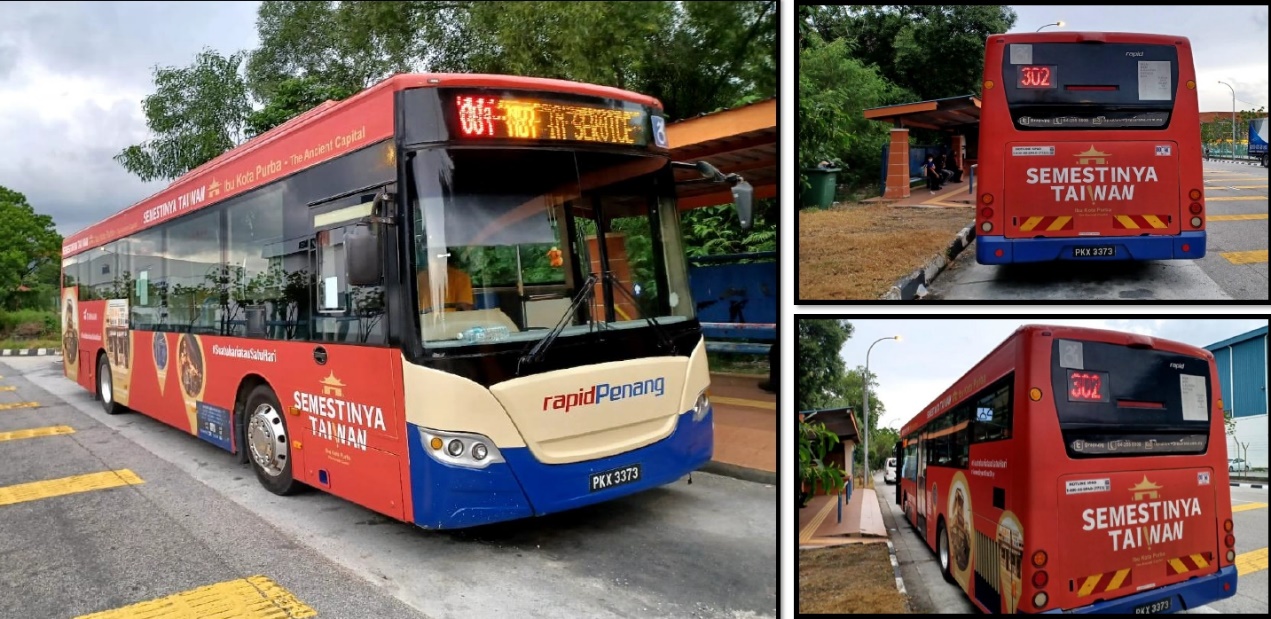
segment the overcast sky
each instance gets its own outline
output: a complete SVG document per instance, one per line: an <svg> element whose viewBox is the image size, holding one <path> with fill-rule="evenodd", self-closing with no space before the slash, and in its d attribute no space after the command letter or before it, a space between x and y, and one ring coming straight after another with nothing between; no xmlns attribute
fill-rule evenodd
<svg viewBox="0 0 1271 619"><path fill-rule="evenodd" d="M1044 30L1137 32L1186 36L1191 42L1196 70L1200 112L1232 111L1232 90L1217 81L1225 81L1234 88L1237 108L1241 110L1268 106L1268 6L1089 6L1011 6L1017 15L1016 26L1010 32L1033 32L1043 25L1064 21L1062 29L1052 26Z"/></svg>
<svg viewBox="0 0 1271 619"><path fill-rule="evenodd" d="M112 3L108 2L0 2L0 145L0 185L24 193L36 211L52 215L61 234L69 235L163 188L167 182L142 183L111 158L127 146L148 139L140 101L153 91L152 70L155 65L185 67L205 45L225 54L258 46L255 25L257 2Z"/></svg>
<svg viewBox="0 0 1271 619"><path fill-rule="evenodd" d="M1093 327L1144 334L1178 341L1201 347L1267 325L1267 320L1237 319L1219 320L1179 319L1059 319L1040 318L1029 320L1007 319L932 320L926 319L872 320L849 319L856 331L841 353L849 369L864 365L868 347L879 338L900 335L902 340L878 342L869 355L869 367L879 383L877 393L887 412L880 420L880 427L900 427L930 403L1022 324L1049 324Z"/></svg>

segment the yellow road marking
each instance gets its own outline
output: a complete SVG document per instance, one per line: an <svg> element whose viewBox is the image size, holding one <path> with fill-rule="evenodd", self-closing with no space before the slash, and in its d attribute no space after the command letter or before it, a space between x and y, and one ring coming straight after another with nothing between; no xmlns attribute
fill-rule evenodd
<svg viewBox="0 0 1271 619"><path fill-rule="evenodd" d="M1266 201L1268 196L1240 196L1218 197L1207 197L1205 197L1205 202L1224 201Z"/></svg>
<svg viewBox="0 0 1271 619"><path fill-rule="evenodd" d="M116 609L80 616L75 619L192 619L206 617L234 617L248 619L298 619L316 616L318 612L302 602L286 589L265 576L258 575L246 578L214 584Z"/></svg>
<svg viewBox="0 0 1271 619"><path fill-rule="evenodd" d="M18 402L16 403L8 403L0 404L0 410L7 410L21 408L35 408L40 405L36 402Z"/></svg>
<svg viewBox="0 0 1271 619"><path fill-rule="evenodd" d="M0 442L12 440L69 434L74 433L73 428L66 426L52 426L50 427L45 427L22 430L7 432L0 432Z"/></svg>
<svg viewBox="0 0 1271 619"><path fill-rule="evenodd" d="M831 511L837 504L837 496L833 500L827 501L825 505L822 509L808 524L801 532L800 537L800 542L803 543L810 541L813 535Z"/></svg>
<svg viewBox="0 0 1271 619"><path fill-rule="evenodd" d="M16 390L16 386L0 386L0 392L5 392L14 391Z"/></svg>
<svg viewBox="0 0 1271 619"><path fill-rule="evenodd" d="M1268 214L1264 213L1262 214L1246 214L1224 215L1213 215L1209 216L1208 221L1234 221L1268 219Z"/></svg>
<svg viewBox="0 0 1271 619"><path fill-rule="evenodd" d="M1231 511L1235 512L1251 510L1265 508L1269 505L1267 503L1255 502L1243 505L1233 506Z"/></svg>
<svg viewBox="0 0 1271 619"><path fill-rule="evenodd" d="M716 396L709 396L713 402L738 406L771 410L775 410L775 402L770 402L747 399Z"/></svg>
<svg viewBox="0 0 1271 619"><path fill-rule="evenodd" d="M1222 252L1219 254L1233 264L1245 264L1268 261L1268 250L1252 250L1254 251L1231 252Z"/></svg>
<svg viewBox="0 0 1271 619"><path fill-rule="evenodd" d="M1167 225L1154 215L1143 215L1144 220L1146 221L1155 228L1162 229L1167 227Z"/></svg>
<svg viewBox="0 0 1271 619"><path fill-rule="evenodd" d="M1235 562L1239 576L1243 576L1247 574L1267 569L1268 554L1266 546L1262 548L1247 553L1237 554Z"/></svg>
<svg viewBox="0 0 1271 619"><path fill-rule="evenodd" d="M144 483L135 473L126 469L121 469L57 479L0 487L0 507L13 504L78 493Z"/></svg>

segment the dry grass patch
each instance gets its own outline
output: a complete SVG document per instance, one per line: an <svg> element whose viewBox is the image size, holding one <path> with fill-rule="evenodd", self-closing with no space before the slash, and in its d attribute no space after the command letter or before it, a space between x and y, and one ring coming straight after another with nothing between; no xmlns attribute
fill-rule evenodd
<svg viewBox="0 0 1271 619"><path fill-rule="evenodd" d="M908 614L907 600L898 591L886 544L871 543L867 544L852 544L800 551L799 559L798 614L814 613Z"/></svg>
<svg viewBox="0 0 1271 619"><path fill-rule="evenodd" d="M935 254L943 252L954 235L974 219L973 209L956 207L934 208L893 207L882 204L855 204L816 211L798 212L799 296L800 300L847 300L878 299L900 278L918 268Z"/></svg>

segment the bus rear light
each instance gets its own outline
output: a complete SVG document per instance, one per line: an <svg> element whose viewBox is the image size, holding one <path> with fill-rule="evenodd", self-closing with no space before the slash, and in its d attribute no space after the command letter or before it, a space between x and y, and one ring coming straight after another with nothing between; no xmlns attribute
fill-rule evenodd
<svg viewBox="0 0 1271 619"><path fill-rule="evenodd" d="M1048 583L1048 574L1044 571L1035 571L1032 578L1032 583L1034 587L1039 588L1045 587Z"/></svg>
<svg viewBox="0 0 1271 619"><path fill-rule="evenodd" d="M1235 556L1234 550L1229 549L1226 554L1227 563L1228 562L1234 562Z"/></svg>
<svg viewBox="0 0 1271 619"><path fill-rule="evenodd" d="M980 211L980 216L985 219L992 218L994 214L993 208L985 206Z"/></svg>
<svg viewBox="0 0 1271 619"><path fill-rule="evenodd" d="M1034 387L1029 390L1029 396L1032 401L1040 401L1043 394L1041 389Z"/></svg>
<svg viewBox="0 0 1271 619"><path fill-rule="evenodd" d="M992 194L986 193L981 195L980 199L983 204L988 205L992 204L994 201Z"/></svg>
<svg viewBox="0 0 1271 619"><path fill-rule="evenodd" d="M1189 190L1189 199L1193 201L1198 201L1201 199L1202 193L1200 189L1192 188L1194 189Z"/></svg>
<svg viewBox="0 0 1271 619"><path fill-rule="evenodd" d="M1195 228L1199 228L1202 223L1202 219L1199 217L1192 217L1190 221L1191 225Z"/></svg>
<svg viewBox="0 0 1271 619"><path fill-rule="evenodd" d="M1048 554L1043 550L1037 550L1032 554L1031 558L1033 566L1037 568L1040 568L1045 566L1048 560Z"/></svg>
<svg viewBox="0 0 1271 619"><path fill-rule="evenodd" d="M1190 245L1186 243L1182 245L1182 250L1185 254L1190 252Z"/></svg>
<svg viewBox="0 0 1271 619"><path fill-rule="evenodd" d="M1231 533L1234 527L1233 522L1230 518L1224 521L1224 532ZM1221 411L1221 404L1219 408Z"/></svg>
<svg viewBox="0 0 1271 619"><path fill-rule="evenodd" d="M1229 533L1224 537L1224 541L1226 545L1227 545L1229 549L1234 547L1234 535Z"/></svg>
<svg viewBox="0 0 1271 619"><path fill-rule="evenodd" d="M982 223L981 227L982 231L987 233L992 231L993 227L992 223L987 221Z"/></svg>
<svg viewBox="0 0 1271 619"><path fill-rule="evenodd" d="M1034 595L1033 600L1033 605L1037 608L1041 608L1045 606L1048 602L1048 595L1044 592L1039 592Z"/></svg>
<svg viewBox="0 0 1271 619"><path fill-rule="evenodd" d="M996 249L994 253L996 257L1000 258L1004 256L1004 252L1003 250L999 248L1000 249Z"/></svg>
<svg viewBox="0 0 1271 619"><path fill-rule="evenodd" d="M1194 215L1199 215L1202 209L1201 204L1193 202L1189 207L1190 212Z"/></svg>
<svg viewBox="0 0 1271 619"><path fill-rule="evenodd" d="M984 83L984 89L987 90L992 89L995 87L995 83L991 80L986 80Z"/></svg>

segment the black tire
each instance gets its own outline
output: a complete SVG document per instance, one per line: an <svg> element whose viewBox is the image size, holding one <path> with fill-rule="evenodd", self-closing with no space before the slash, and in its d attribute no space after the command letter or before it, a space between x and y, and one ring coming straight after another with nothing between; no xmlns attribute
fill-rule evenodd
<svg viewBox="0 0 1271 619"><path fill-rule="evenodd" d="M248 451L248 459L260 483L272 493L283 496L294 494L305 488L303 484L293 478L290 438L284 412L272 390L266 385L257 385L247 397L245 420L246 426L244 434L246 438L243 448Z"/></svg>
<svg viewBox="0 0 1271 619"><path fill-rule="evenodd" d="M103 410L107 415L116 415L125 411L125 407L114 401L113 394L113 379L108 361L105 355L98 357L98 366L97 397L101 401Z"/></svg>
<svg viewBox="0 0 1271 619"><path fill-rule="evenodd" d="M950 570L951 566L952 558L947 531L943 521L938 522L937 537L937 547L936 552L938 561L944 579L951 584L955 582Z"/></svg>

